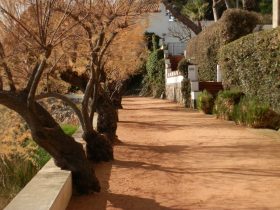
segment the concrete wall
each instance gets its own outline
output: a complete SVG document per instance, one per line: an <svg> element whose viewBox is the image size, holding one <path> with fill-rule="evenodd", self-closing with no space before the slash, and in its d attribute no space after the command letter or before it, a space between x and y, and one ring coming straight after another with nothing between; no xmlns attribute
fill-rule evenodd
<svg viewBox="0 0 280 210"><path fill-rule="evenodd" d="M166 87L166 99L172 101L177 102L181 104L184 104L184 101L181 90L181 83L174 83L172 84L167 84Z"/></svg>
<svg viewBox="0 0 280 210"><path fill-rule="evenodd" d="M4 210L63 210L67 207L69 202L72 195L72 179L71 172L67 171L63 171L54 164L53 160L50 160L37 174L20 192L11 202Z"/></svg>

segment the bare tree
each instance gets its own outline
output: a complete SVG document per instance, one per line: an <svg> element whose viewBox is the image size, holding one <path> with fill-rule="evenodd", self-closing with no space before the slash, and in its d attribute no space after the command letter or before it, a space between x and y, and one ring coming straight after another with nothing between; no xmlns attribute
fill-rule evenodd
<svg viewBox="0 0 280 210"><path fill-rule="evenodd" d="M181 42L185 42L191 39L192 38L192 34L190 28L183 24L178 23L180 24L176 25L174 25L168 28L169 33L168 34L173 37L178 38Z"/></svg>

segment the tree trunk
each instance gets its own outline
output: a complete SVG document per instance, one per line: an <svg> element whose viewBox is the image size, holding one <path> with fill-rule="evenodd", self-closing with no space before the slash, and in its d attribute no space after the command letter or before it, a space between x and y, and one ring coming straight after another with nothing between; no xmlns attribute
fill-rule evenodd
<svg viewBox="0 0 280 210"><path fill-rule="evenodd" d="M214 21L217 22L219 18L218 11L218 5L216 0L213 0L213 6L212 7L213 11Z"/></svg>
<svg viewBox="0 0 280 210"><path fill-rule="evenodd" d="M106 135L112 144L116 142L114 141L117 140L116 130L117 130L118 115L116 107L114 106L112 102L109 98L104 91L101 91L98 97L97 107L98 119L97 124L97 128L98 132Z"/></svg>
<svg viewBox="0 0 280 210"><path fill-rule="evenodd" d="M165 6L172 14L172 15L185 25L193 31L196 35L200 33L202 30L202 28L201 28L197 25L191 20L187 17L181 14L179 10L172 4L171 4L169 0L162 0L162 2Z"/></svg>
<svg viewBox="0 0 280 210"><path fill-rule="evenodd" d="M98 133L94 130L92 125L90 129L83 128L83 136L82 136L86 143L86 150L87 158L92 161L96 162L109 161L113 160L113 148L111 143L107 136ZM61 78L66 82L74 86L76 86L80 88L82 92L85 92L86 87L88 79L88 76L85 74L79 75L75 72L70 69L66 71L61 73Z"/></svg>
<svg viewBox="0 0 280 210"><path fill-rule="evenodd" d="M98 192L100 191L100 186L92 166L86 158L82 145L78 143L71 137L65 134L60 127L52 117L41 105L34 101L34 110L27 107L27 92L13 93L9 93L4 91L0 91L0 104L4 105L20 114L25 120L30 128L33 139L36 143L47 151L55 160L56 165L62 169L69 170L72 172L74 186L78 193L89 193L93 191Z"/></svg>
<svg viewBox="0 0 280 210"><path fill-rule="evenodd" d="M87 159L97 163L100 162L108 162L114 160L113 152L113 148L111 142L107 136L96 132L87 132L89 133L84 132L83 135L83 139L87 142L86 147L86 149Z"/></svg>
<svg viewBox="0 0 280 210"><path fill-rule="evenodd" d="M231 8L229 0L224 0L225 2L226 7L227 9Z"/></svg>

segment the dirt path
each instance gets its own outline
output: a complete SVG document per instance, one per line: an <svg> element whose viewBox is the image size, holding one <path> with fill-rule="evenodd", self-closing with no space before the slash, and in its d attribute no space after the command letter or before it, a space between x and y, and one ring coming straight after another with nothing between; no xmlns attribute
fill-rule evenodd
<svg viewBox="0 0 280 210"><path fill-rule="evenodd" d="M136 210L180 209L203 210L237 209L264 210L280 210L280 132L263 132L237 126L230 122L218 120L213 117L192 111L187 111L175 104L165 101L146 98L126 98L124 102L124 110L120 111L120 121L118 131L119 138L124 143L115 147L115 162L97 166L97 174L102 182L103 191L98 194L80 197L73 197L67 210L103 210L107 209Z"/></svg>

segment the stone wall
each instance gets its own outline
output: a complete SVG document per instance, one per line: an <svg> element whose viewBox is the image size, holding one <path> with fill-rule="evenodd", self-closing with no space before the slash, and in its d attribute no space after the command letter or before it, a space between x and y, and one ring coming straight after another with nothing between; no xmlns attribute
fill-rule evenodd
<svg viewBox="0 0 280 210"><path fill-rule="evenodd" d="M182 96L181 87L181 83L176 83L172 84L167 84L166 87L166 99L168 100L177 102L181 104L184 104L184 101Z"/></svg>

